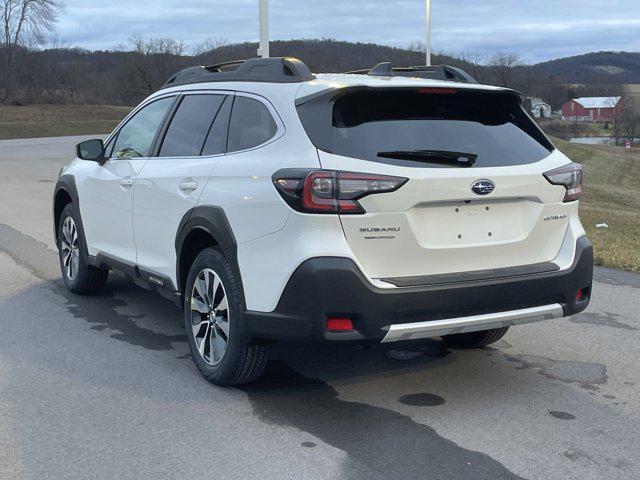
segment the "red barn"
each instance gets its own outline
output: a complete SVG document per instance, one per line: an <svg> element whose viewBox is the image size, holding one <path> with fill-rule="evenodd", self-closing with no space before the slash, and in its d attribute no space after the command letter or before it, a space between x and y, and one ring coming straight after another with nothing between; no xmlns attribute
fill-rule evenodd
<svg viewBox="0 0 640 480"><path fill-rule="evenodd" d="M565 103L562 108L562 120L579 121L602 122L612 122L619 110L621 97L617 96L613 97L584 97L571 100Z"/></svg>

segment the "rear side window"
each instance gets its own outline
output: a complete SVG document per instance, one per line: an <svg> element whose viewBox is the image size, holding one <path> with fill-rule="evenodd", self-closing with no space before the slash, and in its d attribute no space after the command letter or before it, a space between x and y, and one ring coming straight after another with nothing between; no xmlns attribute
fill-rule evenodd
<svg viewBox="0 0 640 480"><path fill-rule="evenodd" d="M139 111L120 129L115 142L112 154L114 158L128 158L145 157L149 155L149 151L158 130L164 118L174 101L174 97L168 97L153 102L145 106Z"/></svg>
<svg viewBox="0 0 640 480"><path fill-rule="evenodd" d="M375 91L368 89L348 92L336 98L320 97L298 107L300 118L312 142L321 150L343 156L404 166L445 168L458 166L450 163L433 161L435 156L456 153L468 154L476 160L472 167L490 167L526 164L536 162L548 156L554 147L525 112L514 94L503 92L485 92L448 89L444 92L438 92L433 89L388 89Z"/></svg>
<svg viewBox="0 0 640 480"><path fill-rule="evenodd" d="M220 108L212 126L210 130L201 155L218 155L226 152L227 137L229 120L233 98L228 96Z"/></svg>
<svg viewBox="0 0 640 480"><path fill-rule="evenodd" d="M234 103L229 126L228 147L229 152L245 150L261 145L273 137L277 131L277 126L271 114L264 104L252 98L237 96Z"/></svg>
<svg viewBox="0 0 640 480"><path fill-rule="evenodd" d="M192 156L200 156L204 143L221 106L226 97L222 95L206 95L188 95L183 98L168 128L159 153L159 157Z"/></svg>

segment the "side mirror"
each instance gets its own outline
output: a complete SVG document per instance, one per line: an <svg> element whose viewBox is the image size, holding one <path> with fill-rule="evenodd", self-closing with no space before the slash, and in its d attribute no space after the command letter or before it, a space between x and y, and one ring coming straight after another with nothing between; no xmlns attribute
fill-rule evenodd
<svg viewBox="0 0 640 480"><path fill-rule="evenodd" d="M92 139L79 143L76 147L77 157L84 160L93 161L103 164L106 160L105 155L104 142L100 139Z"/></svg>

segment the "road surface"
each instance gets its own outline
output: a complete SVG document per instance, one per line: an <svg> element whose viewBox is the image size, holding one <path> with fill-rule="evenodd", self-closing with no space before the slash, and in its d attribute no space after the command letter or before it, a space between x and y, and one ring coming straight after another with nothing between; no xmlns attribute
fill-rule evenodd
<svg viewBox="0 0 640 480"><path fill-rule="evenodd" d="M474 351L447 350L437 341L426 342L410 351L280 345L263 381L249 387L221 389L202 380L190 359L179 310L161 297L137 288L124 279L112 274L106 292L94 297L79 297L66 292L60 279L52 236L50 199L58 170L68 161L79 138L0 141L0 465L0 479L185 479L189 478L244 479L529 479L533 480L640 479L640 275L597 268L592 304L586 313L571 318L513 328L495 347Z"/></svg>

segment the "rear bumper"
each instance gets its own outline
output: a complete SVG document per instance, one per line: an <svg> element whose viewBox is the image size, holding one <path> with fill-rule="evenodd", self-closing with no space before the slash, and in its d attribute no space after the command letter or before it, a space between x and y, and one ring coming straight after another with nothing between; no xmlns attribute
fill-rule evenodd
<svg viewBox="0 0 640 480"><path fill-rule="evenodd" d="M574 262L570 268L560 271L519 275L505 278L464 281L442 285L430 285L385 289L372 286L353 261L347 258L329 257L312 258L301 264L292 275L275 310L271 312L246 312L247 327L252 338L301 341L336 341L373 342L403 340L485 329L576 314L585 309L590 299L593 269L593 252L591 244L585 236L577 240ZM347 317L352 319L355 330L347 332L331 332L326 329L327 317ZM576 300L576 293L582 288L585 294L581 300Z"/></svg>

